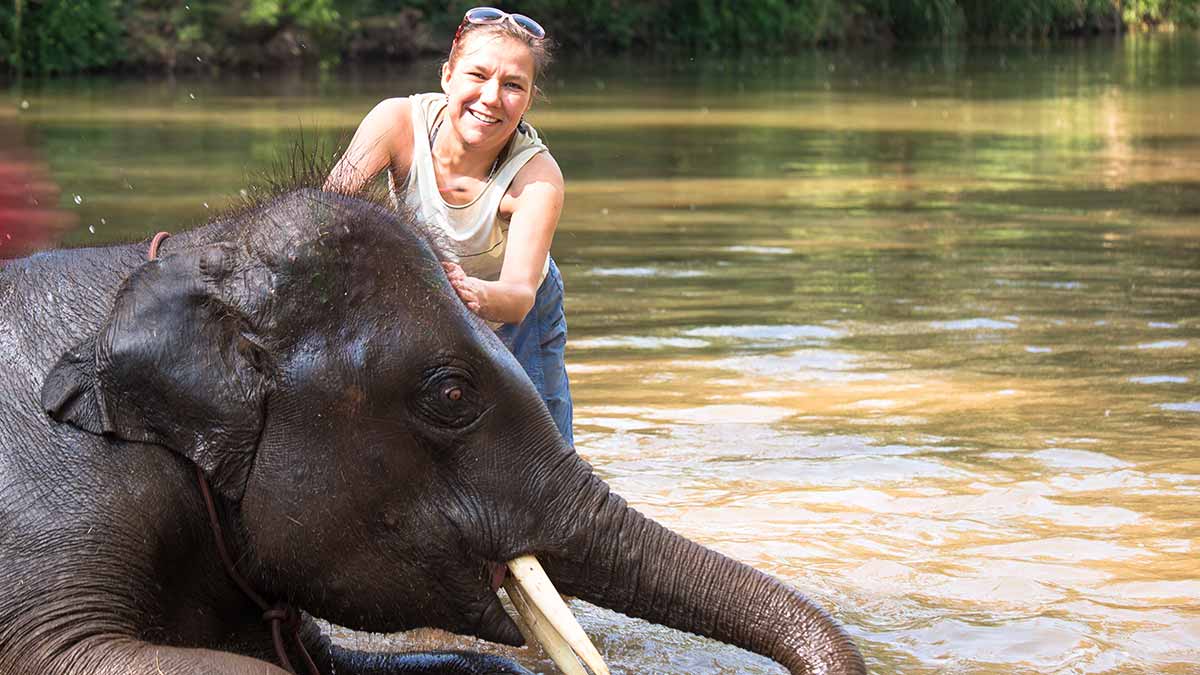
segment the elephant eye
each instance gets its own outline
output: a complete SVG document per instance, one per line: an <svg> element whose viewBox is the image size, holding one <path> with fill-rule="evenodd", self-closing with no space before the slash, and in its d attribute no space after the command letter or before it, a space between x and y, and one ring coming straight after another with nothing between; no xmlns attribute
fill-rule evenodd
<svg viewBox="0 0 1200 675"><path fill-rule="evenodd" d="M466 373L459 369L440 369L428 377L422 393L419 397L417 407L429 421L441 427L462 428L471 424L479 417L483 408L481 398L470 382Z"/></svg>

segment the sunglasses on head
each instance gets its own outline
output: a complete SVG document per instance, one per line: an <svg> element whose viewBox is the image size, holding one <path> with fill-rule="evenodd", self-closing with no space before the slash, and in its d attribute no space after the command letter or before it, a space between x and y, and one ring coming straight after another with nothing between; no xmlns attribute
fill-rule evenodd
<svg viewBox="0 0 1200 675"><path fill-rule="evenodd" d="M454 41L457 41L468 24L484 25L497 24L507 21L519 28L535 40L543 40L546 36L545 29L533 19L522 14L510 13L491 7L476 7L467 11L455 34Z"/></svg>

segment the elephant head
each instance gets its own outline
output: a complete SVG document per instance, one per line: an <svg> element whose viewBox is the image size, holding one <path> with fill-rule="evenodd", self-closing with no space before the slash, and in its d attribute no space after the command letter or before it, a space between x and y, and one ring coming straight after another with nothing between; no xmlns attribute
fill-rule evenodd
<svg viewBox="0 0 1200 675"><path fill-rule="evenodd" d="M392 631L427 625L513 645L523 640L495 594L507 560L536 554L561 591L627 614L742 646L775 659L795 673L863 673L863 662L851 640L826 613L795 590L755 570L682 538L640 515L609 489L561 437L533 387L492 331L462 305L444 277L436 242L390 209L337 195L304 190L169 242L160 259L146 263L129 276L96 334L62 356L43 386L43 405L56 419L113 439L160 444L201 466L237 523L237 538L253 584L322 618L359 630Z"/></svg>

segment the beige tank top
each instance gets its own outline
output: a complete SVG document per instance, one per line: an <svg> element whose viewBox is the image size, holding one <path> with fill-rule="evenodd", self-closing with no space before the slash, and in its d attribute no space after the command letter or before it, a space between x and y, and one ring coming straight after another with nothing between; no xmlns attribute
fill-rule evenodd
<svg viewBox="0 0 1200 675"><path fill-rule="evenodd" d="M397 207L403 203L420 217L443 231L466 274L491 282L499 278L506 248L508 222L501 218L499 211L501 202L515 176L531 158L547 149L531 126L523 123L515 133L506 158L472 202L462 205L447 204L438 189L429 139L434 122L446 105L445 96L441 92L410 95L414 138L411 163L407 177L398 185L396 175L389 174L392 198ZM549 261L548 255L540 277L544 279L548 271Z"/></svg>

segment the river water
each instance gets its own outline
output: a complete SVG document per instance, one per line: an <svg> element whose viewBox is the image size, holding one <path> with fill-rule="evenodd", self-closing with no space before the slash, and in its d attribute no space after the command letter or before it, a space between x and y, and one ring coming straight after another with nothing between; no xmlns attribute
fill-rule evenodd
<svg viewBox="0 0 1200 675"><path fill-rule="evenodd" d="M558 65L530 119L544 133L568 180L567 206L552 250L566 279L578 449L629 502L677 531L785 579L827 607L849 628L877 673L1200 673L1200 40L1185 34L1035 47L814 53L783 60L596 60ZM10 88L7 117L59 185L62 208L77 219L68 243L106 242L199 223L223 207L303 131L334 145L380 97L436 88L436 63L322 73L165 80L80 78ZM620 673L778 673L778 666L739 650L579 604L583 622L612 666ZM541 672L554 672L537 654L518 650L515 656Z"/></svg>

